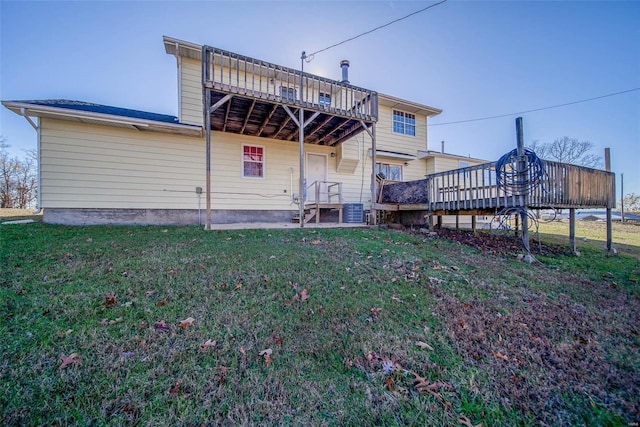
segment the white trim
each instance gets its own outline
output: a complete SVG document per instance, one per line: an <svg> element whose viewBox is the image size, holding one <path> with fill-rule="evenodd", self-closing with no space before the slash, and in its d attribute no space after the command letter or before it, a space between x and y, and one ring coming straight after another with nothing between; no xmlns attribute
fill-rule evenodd
<svg viewBox="0 0 640 427"><path fill-rule="evenodd" d="M413 160L417 160L418 158L417 156L406 153L393 152L384 150L376 150L376 157L386 158L399 159L412 161ZM371 157L371 149L368 149L368 156Z"/></svg>
<svg viewBox="0 0 640 427"><path fill-rule="evenodd" d="M391 129L393 134L405 136L415 138L417 137L417 129L416 114L398 109L392 108L392 124ZM413 126L414 131L413 135L409 134L405 132L395 132L394 122L395 124L394 116L396 112L404 114L406 119L406 115L412 115L414 123ZM403 123L406 131L407 123Z"/></svg>
<svg viewBox="0 0 640 427"><path fill-rule="evenodd" d="M92 120L109 124L116 124L141 128L157 130L165 129L178 131L189 135L200 136L203 128L200 126L188 125L177 123L170 123L145 119L140 119L110 114L90 112L65 108L45 106L20 102L2 101L3 106L22 116L21 111L23 108L26 114L38 117L46 115L55 117Z"/></svg>
<svg viewBox="0 0 640 427"><path fill-rule="evenodd" d="M266 150L265 146L258 145L254 144L244 143L241 146L241 155L240 174L241 178L246 179L258 180L262 180L266 179ZM245 176L244 173L244 146L260 148L262 149L262 176L258 177L259 176Z"/></svg>
<svg viewBox="0 0 640 427"><path fill-rule="evenodd" d="M328 181L329 169L328 161L329 155L322 153L310 152L306 152L306 162L305 173L306 183L307 189L304 190L306 191L311 184L309 181L308 173L310 168L309 165L309 156L312 155L320 157L324 157L324 172L325 172L323 181L326 182ZM307 194L304 202L309 202L309 194ZM322 198L322 191L320 191L320 195ZM314 201L309 203L314 203L318 201ZM314 196L315 198L315 193Z"/></svg>
<svg viewBox="0 0 640 427"><path fill-rule="evenodd" d="M182 122L183 117L182 116L182 92L181 88L182 78L182 63L180 55L176 55L177 65L177 80L178 102L178 122ZM178 44L176 41L176 50L178 50Z"/></svg>

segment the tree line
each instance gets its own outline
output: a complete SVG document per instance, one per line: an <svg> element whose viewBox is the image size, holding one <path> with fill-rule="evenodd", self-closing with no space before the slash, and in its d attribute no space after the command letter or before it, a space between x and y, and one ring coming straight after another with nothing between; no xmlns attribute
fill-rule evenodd
<svg viewBox="0 0 640 427"><path fill-rule="evenodd" d="M26 150L24 157L11 156L8 151L9 146L4 138L0 136L0 208L7 208L26 209L35 207L37 196L37 155L35 150Z"/></svg>

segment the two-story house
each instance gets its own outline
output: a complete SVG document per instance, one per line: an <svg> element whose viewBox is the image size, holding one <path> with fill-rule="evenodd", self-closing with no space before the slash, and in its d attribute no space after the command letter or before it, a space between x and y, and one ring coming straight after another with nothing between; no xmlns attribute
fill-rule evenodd
<svg viewBox="0 0 640 427"><path fill-rule="evenodd" d="M68 100L3 101L4 106L27 119L37 131L39 162L39 207L44 210L44 222L74 224L198 224L252 222L288 222L303 215L306 220L319 220L333 209L333 221L365 222L363 211L376 211L376 184L382 179L404 181L424 178L426 174L484 162L428 149L427 120L440 113L439 109L354 86L348 82L348 61L342 61L342 81L325 78L219 49L164 37L166 53L176 56L178 76L178 117Z"/></svg>

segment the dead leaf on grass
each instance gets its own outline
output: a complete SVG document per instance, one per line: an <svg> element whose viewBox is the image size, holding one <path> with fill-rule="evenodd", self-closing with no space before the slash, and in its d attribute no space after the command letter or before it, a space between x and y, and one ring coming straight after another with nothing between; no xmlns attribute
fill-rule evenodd
<svg viewBox="0 0 640 427"><path fill-rule="evenodd" d="M424 350L426 350L424 349L432 351L435 349L426 343L421 341L416 341L415 344L417 346Z"/></svg>
<svg viewBox="0 0 640 427"><path fill-rule="evenodd" d="M411 372L414 376L413 384L415 389L420 393L425 394L429 394L435 397L440 400L443 405L446 409L451 409L452 404L445 399L442 394L438 392L441 388L447 388L449 389L454 388L450 385L446 385L439 382L433 383L415 373L416 372Z"/></svg>
<svg viewBox="0 0 640 427"><path fill-rule="evenodd" d="M111 308L115 306L116 304L116 296L114 292L109 292L104 295L105 300L104 304L107 308Z"/></svg>
<svg viewBox="0 0 640 427"><path fill-rule="evenodd" d="M320 244L321 242L319 240L315 239L311 241L311 244L315 246Z"/></svg>
<svg viewBox="0 0 640 427"><path fill-rule="evenodd" d="M277 345L282 345L283 343L283 338L279 337L276 337L275 340L274 340Z"/></svg>
<svg viewBox="0 0 640 427"><path fill-rule="evenodd" d="M305 287L302 291L294 296L294 301L304 301L308 299L309 298L308 291Z"/></svg>
<svg viewBox="0 0 640 427"><path fill-rule="evenodd" d="M68 356L62 353L59 358L63 361L59 367L59 370L63 369L72 364L81 364L81 362L82 358L80 357L78 353L73 353Z"/></svg>
<svg viewBox="0 0 640 427"><path fill-rule="evenodd" d="M389 377L386 377L384 381L385 385L389 391L394 392L395 390L394 382L393 378Z"/></svg>
<svg viewBox="0 0 640 427"><path fill-rule="evenodd" d="M268 355L270 356L272 353L272 349L270 348L263 350L259 352L260 357L261 356Z"/></svg>
<svg viewBox="0 0 640 427"><path fill-rule="evenodd" d="M180 384L177 380L174 385L169 389L169 395L175 395L179 393L180 393Z"/></svg>
<svg viewBox="0 0 640 427"><path fill-rule="evenodd" d="M463 415L459 415L457 418L458 423L467 427L483 427L483 425L484 424L480 423L474 426L471 422L469 418Z"/></svg>
<svg viewBox="0 0 640 427"><path fill-rule="evenodd" d="M166 324L164 320L162 320L160 321L155 323L155 329L159 331L163 331L166 332L170 330L170 326Z"/></svg>
<svg viewBox="0 0 640 427"><path fill-rule="evenodd" d="M242 284L243 283L239 282L235 285L234 289L235 290L233 291L238 290L242 288Z"/></svg>
<svg viewBox="0 0 640 427"><path fill-rule="evenodd" d="M273 349L269 348L259 352L259 355L263 357L268 368L272 362L273 359L271 358L272 350Z"/></svg>
<svg viewBox="0 0 640 427"><path fill-rule="evenodd" d="M158 292L155 290L149 290L145 292L145 295L148 297L152 296Z"/></svg>
<svg viewBox="0 0 640 427"><path fill-rule="evenodd" d="M186 329L190 327L193 323L195 320L194 318L190 317L187 318L179 322L177 326L181 329Z"/></svg>
<svg viewBox="0 0 640 427"><path fill-rule="evenodd" d="M217 343L215 340L208 339L207 341L201 344L200 343L200 347L201 351L205 351L209 348L214 347L218 344Z"/></svg>
<svg viewBox="0 0 640 427"><path fill-rule="evenodd" d="M161 300L156 303L156 307L157 306L159 307L164 306L168 304L168 300L166 298L162 300Z"/></svg>
<svg viewBox="0 0 640 427"><path fill-rule="evenodd" d="M509 360L508 356L505 355L500 352L493 352L492 350L491 355L492 355L497 358L505 361L509 361Z"/></svg>
<svg viewBox="0 0 640 427"><path fill-rule="evenodd" d="M396 295L392 295L391 300L401 303L404 302L400 299L399 299Z"/></svg>

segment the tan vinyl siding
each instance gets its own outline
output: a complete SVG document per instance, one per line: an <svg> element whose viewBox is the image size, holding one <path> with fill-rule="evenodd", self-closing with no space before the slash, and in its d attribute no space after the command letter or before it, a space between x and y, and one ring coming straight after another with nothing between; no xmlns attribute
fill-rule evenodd
<svg viewBox="0 0 640 427"><path fill-rule="evenodd" d="M42 207L50 208L195 209L199 206L195 187L205 188L204 138L196 138L47 119L41 119L41 136ZM299 162L298 143L212 132L212 209L272 210L298 210L291 202L291 195L298 192ZM370 199L370 160L361 162L352 174L336 173L337 158L329 156L337 148L307 145L304 151L328 155L328 181L343 182L344 203L357 203L361 201L368 207ZM242 178L242 144L262 146L265 150L265 178ZM204 195L200 205L204 209ZM371 146L367 142L363 151Z"/></svg>
<svg viewBox="0 0 640 427"><path fill-rule="evenodd" d="M416 136L410 136L393 132L392 112L393 108L385 106L379 106L379 120L376 127L377 136L377 149L416 155L419 150L426 150L426 120L424 115L415 114L416 120Z"/></svg>
<svg viewBox="0 0 640 427"><path fill-rule="evenodd" d="M481 161L470 159L439 157L435 160L436 168L435 172L442 172L446 171L460 168L460 161L468 163L468 166L474 166L479 164L486 163Z"/></svg>
<svg viewBox="0 0 640 427"><path fill-rule="evenodd" d="M179 101L181 104L181 114L180 121L183 123L203 126L203 97L201 72L201 61L191 59L183 57L181 59L180 82L180 92L181 98Z"/></svg>
<svg viewBox="0 0 640 427"><path fill-rule="evenodd" d="M202 163L203 144L201 138L192 138L158 133L82 124L43 118L41 122L41 149L42 207L47 208L197 208L196 186L204 186L204 168L194 166Z"/></svg>

